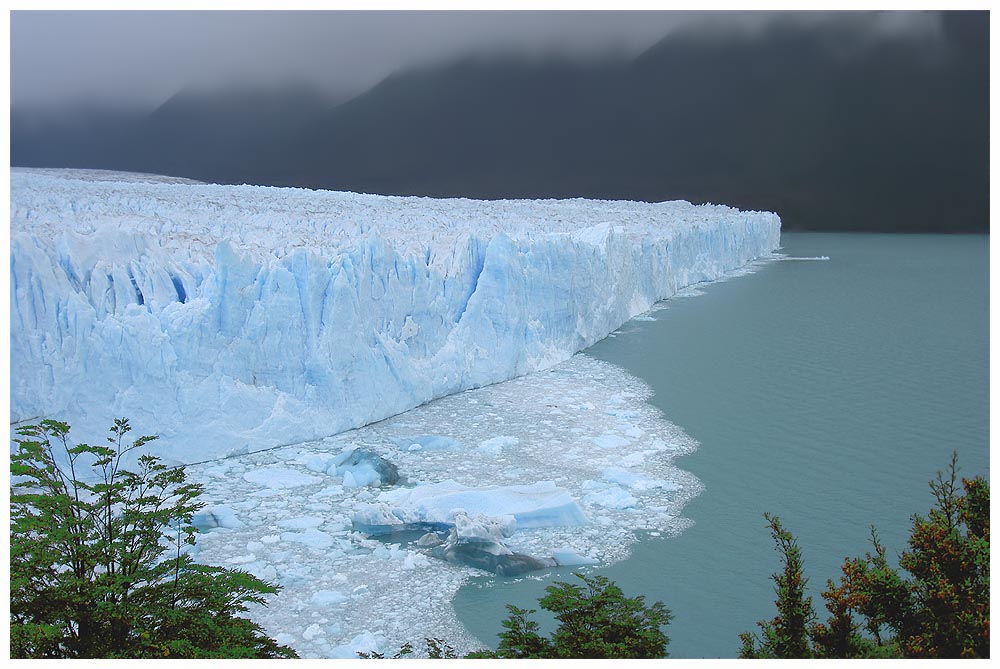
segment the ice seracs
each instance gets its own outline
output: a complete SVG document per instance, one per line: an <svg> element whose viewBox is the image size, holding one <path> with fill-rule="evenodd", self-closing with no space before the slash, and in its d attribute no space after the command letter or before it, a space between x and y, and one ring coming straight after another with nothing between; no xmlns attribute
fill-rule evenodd
<svg viewBox="0 0 1000 669"><path fill-rule="evenodd" d="M11 177L11 420L20 421L42 416L66 419L82 434L102 434L114 417L129 416L137 434L158 433L164 456L188 463L318 438L379 420L439 397L515 377L560 362L687 285L713 279L771 252L779 246L780 220L773 214L682 202L434 200L293 189L158 182L146 177L14 168Z"/></svg>

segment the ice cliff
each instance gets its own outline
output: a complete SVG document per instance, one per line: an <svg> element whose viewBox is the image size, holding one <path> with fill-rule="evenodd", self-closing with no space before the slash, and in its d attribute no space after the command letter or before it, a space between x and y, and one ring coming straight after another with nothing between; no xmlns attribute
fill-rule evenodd
<svg viewBox="0 0 1000 669"><path fill-rule="evenodd" d="M682 202L648 203L580 200L490 201L388 197L296 189L188 184L122 174L13 169L11 179L11 421L53 417L69 420L79 438L97 439L116 417L129 416L137 433L160 433L163 457L188 462L317 438L376 421L442 396L512 378L560 362L687 285L716 278L778 248L781 222L775 214Z"/></svg>

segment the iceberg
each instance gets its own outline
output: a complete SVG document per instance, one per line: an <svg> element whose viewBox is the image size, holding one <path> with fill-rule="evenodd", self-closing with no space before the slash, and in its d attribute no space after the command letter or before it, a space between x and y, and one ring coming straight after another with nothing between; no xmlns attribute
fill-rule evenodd
<svg viewBox="0 0 1000 669"><path fill-rule="evenodd" d="M551 481L541 481L531 484L503 486L470 487L450 479L437 483L421 485L413 488L398 488L381 492L375 503L359 507L354 517L355 525L370 526L394 525L445 527L456 525L456 517L481 516L492 518L511 518L519 529L547 527L581 526L588 523L587 517L568 491Z"/></svg>
<svg viewBox="0 0 1000 669"><path fill-rule="evenodd" d="M555 366L688 285L720 278L779 247L780 219L774 213L740 211L727 206L582 200L488 201L379 196L301 189L178 183L120 175L91 178L87 172L13 168L11 175L10 226L11 422L56 418L70 422L80 435L102 435L115 417L129 416L135 434L160 434L159 455L177 462L191 463L316 439L381 420L441 397Z"/></svg>

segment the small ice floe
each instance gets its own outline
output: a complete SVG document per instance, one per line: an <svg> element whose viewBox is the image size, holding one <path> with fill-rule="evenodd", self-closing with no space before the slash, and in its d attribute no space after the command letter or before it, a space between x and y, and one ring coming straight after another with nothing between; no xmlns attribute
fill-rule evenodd
<svg viewBox="0 0 1000 669"><path fill-rule="evenodd" d="M667 491L675 490L679 487L675 484L661 479L651 477L645 474L631 471L615 467L605 469L602 473L602 479L606 481L624 486L639 491L646 491L654 489L659 489Z"/></svg>
<svg viewBox="0 0 1000 669"><path fill-rule="evenodd" d="M620 435L612 433L605 433L596 437L592 437L591 441L600 448L607 449L621 448L631 443L630 440Z"/></svg>
<svg viewBox="0 0 1000 669"><path fill-rule="evenodd" d="M217 528L241 528L245 524L239 520L232 509L223 505L206 506L192 515L192 525L197 529L202 532Z"/></svg>
<svg viewBox="0 0 1000 669"><path fill-rule="evenodd" d="M334 544L334 540L332 536L322 531L315 529L308 529L301 532L286 532L281 534L281 541L297 543L316 550L324 550L329 548Z"/></svg>
<svg viewBox="0 0 1000 669"><path fill-rule="evenodd" d="M365 652L365 653L382 652L384 646L386 642L384 634L380 632L370 632L366 631L352 638L350 642L332 648L329 657L336 659L358 659L358 653Z"/></svg>
<svg viewBox="0 0 1000 669"><path fill-rule="evenodd" d="M421 435L419 436L398 438L394 440L398 447L403 450L412 451L424 450L425 451L438 451L459 449L461 446L460 442L451 437L440 435Z"/></svg>
<svg viewBox="0 0 1000 669"><path fill-rule="evenodd" d="M349 600L349 598L338 591L332 590L317 590L310 598L311 603L321 607L325 607L340 604Z"/></svg>
<svg viewBox="0 0 1000 669"><path fill-rule="evenodd" d="M508 515L492 517L477 514L471 515L458 510L455 514L455 523L445 541L431 550L432 555L444 560L484 570L504 576L515 576L550 566L554 566L555 562L542 560L512 551L505 543L505 539L513 535L516 525L515 517Z"/></svg>
<svg viewBox="0 0 1000 669"><path fill-rule="evenodd" d="M286 529L299 530L317 528L324 523L323 518L312 516L302 516L278 521L278 526Z"/></svg>
<svg viewBox="0 0 1000 669"><path fill-rule="evenodd" d="M483 441L478 445L477 450L490 455L498 455L506 448L511 448L518 445L520 440L516 437L510 436L498 436Z"/></svg>
<svg viewBox="0 0 1000 669"><path fill-rule="evenodd" d="M581 487L586 491L583 500L586 504L612 509L622 510L636 507L639 503L638 499L618 485L595 481L585 481Z"/></svg>
<svg viewBox="0 0 1000 669"><path fill-rule="evenodd" d="M326 473L343 476L343 487L352 488L358 488L368 486L396 485L400 479L397 466L373 451L363 448L355 448L335 458Z"/></svg>
<svg viewBox="0 0 1000 669"><path fill-rule="evenodd" d="M313 484L322 481L319 477L309 475L297 470L279 467L267 467L248 472L243 475L244 480L260 485L273 490L292 488Z"/></svg>
<svg viewBox="0 0 1000 669"><path fill-rule="evenodd" d="M553 552L552 557L559 566L576 566L593 565L599 562L595 559L585 555L581 555L571 548L567 547Z"/></svg>
<svg viewBox="0 0 1000 669"><path fill-rule="evenodd" d="M830 257L826 256L808 257L798 257L787 256L780 258L780 260L791 261L823 261L830 260Z"/></svg>
<svg viewBox="0 0 1000 669"><path fill-rule="evenodd" d="M557 486L550 480L525 485L470 487L450 479L439 483L382 491L377 500L389 508L367 505L359 508L354 518L355 522L375 519L381 522L412 523L434 523L454 525L455 509L461 509L468 513L490 516L514 516L519 528L578 526L588 523L586 516L567 490Z"/></svg>

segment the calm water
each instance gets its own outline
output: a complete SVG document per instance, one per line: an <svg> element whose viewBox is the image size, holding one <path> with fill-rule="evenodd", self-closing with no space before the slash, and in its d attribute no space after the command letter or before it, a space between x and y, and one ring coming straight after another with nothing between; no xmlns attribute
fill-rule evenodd
<svg viewBox="0 0 1000 669"><path fill-rule="evenodd" d="M927 484L957 450L963 475L988 475L989 247L987 236L867 235L801 233L783 235L783 253L792 256L830 256L830 261L783 261L769 264L754 275L704 287L705 295L670 301L653 322L630 322L617 337L599 342L587 353L619 365L645 380L655 391L653 403L701 444L698 452L677 462L703 480L706 489L684 512L697 524L679 537L643 540L630 559L599 572L617 581L626 592L664 601L676 617L668 628L671 657L733 657L739 650L738 634L775 615L770 574L780 566L761 514L773 511L799 539L817 611L826 619L819 593L828 578L837 577L843 557L863 554L868 548L869 525L875 525L891 556L904 549L912 513L925 513L933 502ZM462 589L454 602L461 620L485 643L495 643L507 602L533 607L552 577L542 581L483 578Z"/></svg>

